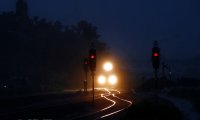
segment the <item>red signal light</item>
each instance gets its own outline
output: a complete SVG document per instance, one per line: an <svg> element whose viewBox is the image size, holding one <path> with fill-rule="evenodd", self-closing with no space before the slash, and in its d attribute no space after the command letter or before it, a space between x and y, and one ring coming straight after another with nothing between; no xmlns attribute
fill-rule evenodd
<svg viewBox="0 0 200 120"><path fill-rule="evenodd" d="M93 59L96 57L93 55L91 55L90 58Z"/></svg>
<svg viewBox="0 0 200 120"><path fill-rule="evenodd" d="M87 65L89 63L87 62L83 63Z"/></svg>
<svg viewBox="0 0 200 120"><path fill-rule="evenodd" d="M154 53L153 55L154 57L158 57L158 53Z"/></svg>
<svg viewBox="0 0 200 120"><path fill-rule="evenodd" d="M89 56L89 61L90 69L91 71L95 71L96 67L96 50L94 49L90 49L89 54L88 58Z"/></svg>

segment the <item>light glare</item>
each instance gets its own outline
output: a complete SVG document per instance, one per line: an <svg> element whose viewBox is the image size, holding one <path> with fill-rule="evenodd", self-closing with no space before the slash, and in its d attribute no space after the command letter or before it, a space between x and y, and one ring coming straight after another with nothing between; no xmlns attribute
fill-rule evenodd
<svg viewBox="0 0 200 120"><path fill-rule="evenodd" d="M106 78L102 75L100 77L99 75L98 82L100 84L104 84L106 82Z"/></svg>
<svg viewBox="0 0 200 120"><path fill-rule="evenodd" d="M114 68L113 67L112 63L108 62L106 63L105 63L103 67L105 71L110 71Z"/></svg>
<svg viewBox="0 0 200 120"><path fill-rule="evenodd" d="M111 75L110 77L109 75L108 81L111 85L115 85L117 82L117 77L115 75Z"/></svg>

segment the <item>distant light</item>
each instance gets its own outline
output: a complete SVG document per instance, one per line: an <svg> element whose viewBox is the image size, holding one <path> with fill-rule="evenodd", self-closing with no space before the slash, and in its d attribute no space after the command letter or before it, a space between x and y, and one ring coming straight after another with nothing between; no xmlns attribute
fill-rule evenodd
<svg viewBox="0 0 200 120"><path fill-rule="evenodd" d="M110 77L109 75L108 81L111 85L115 85L117 82L117 77L115 75L111 75Z"/></svg>
<svg viewBox="0 0 200 120"><path fill-rule="evenodd" d="M113 67L112 63L108 62L106 63L105 63L103 67L105 71L110 71L114 68Z"/></svg>
<svg viewBox="0 0 200 120"><path fill-rule="evenodd" d="M158 57L158 53L154 53L153 55L154 57Z"/></svg>
<svg viewBox="0 0 200 120"><path fill-rule="evenodd" d="M4 88L8 87L6 86L5 84Z"/></svg>
<svg viewBox="0 0 200 120"><path fill-rule="evenodd" d="M106 80L105 76L101 75L100 77L99 75L98 82L100 84L105 84Z"/></svg>
<svg viewBox="0 0 200 120"><path fill-rule="evenodd" d="M88 62L85 62L85 64L88 64Z"/></svg>

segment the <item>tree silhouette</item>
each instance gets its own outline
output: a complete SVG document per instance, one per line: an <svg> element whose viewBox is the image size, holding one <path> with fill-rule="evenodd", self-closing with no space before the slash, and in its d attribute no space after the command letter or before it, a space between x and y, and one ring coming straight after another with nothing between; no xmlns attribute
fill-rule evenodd
<svg viewBox="0 0 200 120"><path fill-rule="evenodd" d="M13 12L3 12L0 16L0 21L1 57L1 63L3 67L0 68L1 73L0 77L0 81L5 83L6 80L11 91L30 91L35 92L44 91L60 90L71 87L76 88L82 86L82 79L81 75L82 71L82 61L85 55L87 57L89 46L93 41L99 53L105 53L105 51L108 51L106 44L98 40L100 36L97 32L97 28L90 23L86 21L81 21L74 25L68 26L64 26L58 21L49 21L43 18L36 16L32 18L28 18L25 22L19 22L18 15ZM15 86L21 86L17 88Z"/></svg>

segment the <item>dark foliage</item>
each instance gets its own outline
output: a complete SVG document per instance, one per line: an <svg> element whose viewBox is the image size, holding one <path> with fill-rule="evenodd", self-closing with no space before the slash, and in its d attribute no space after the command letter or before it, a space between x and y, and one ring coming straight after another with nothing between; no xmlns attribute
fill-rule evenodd
<svg viewBox="0 0 200 120"><path fill-rule="evenodd" d="M7 90L12 91L11 93L40 92L59 90L62 90L66 88L76 88L82 86L82 61L85 56L87 56L88 50L91 42L94 42L97 48L99 54L104 54L107 50L106 44L97 40L100 36L97 32L97 28L90 23L86 21L81 21L75 25L70 26L66 26L62 25L59 21L47 21L46 19L42 19L36 16L37 17L30 18L23 13L23 17L19 15L21 13L9 12L3 12L0 16L0 42L1 53L0 65L1 63L0 71L1 73L0 78L1 84L1 88L6 86Z"/></svg>

